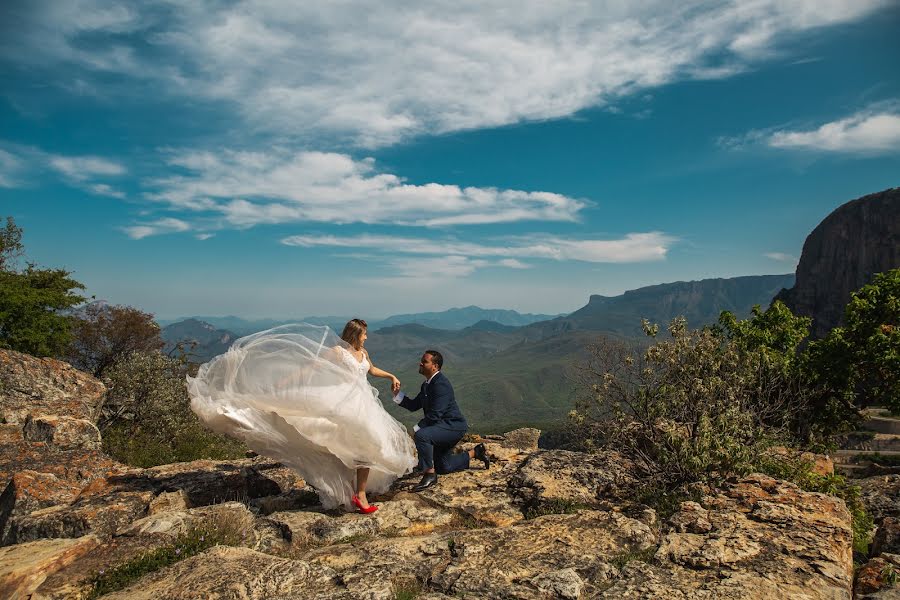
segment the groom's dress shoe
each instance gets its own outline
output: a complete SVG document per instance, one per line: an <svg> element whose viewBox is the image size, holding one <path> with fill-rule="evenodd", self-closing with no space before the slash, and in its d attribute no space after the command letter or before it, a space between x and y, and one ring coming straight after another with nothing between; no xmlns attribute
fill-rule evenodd
<svg viewBox="0 0 900 600"><path fill-rule="evenodd" d="M419 492L424 490L433 486L437 483L438 479L436 473L425 473L421 481L417 485L412 488L414 492Z"/></svg>
<svg viewBox="0 0 900 600"><path fill-rule="evenodd" d="M486 451L484 444L479 444L474 447L474 457L479 460L483 461L485 470L490 469L490 459Z"/></svg>

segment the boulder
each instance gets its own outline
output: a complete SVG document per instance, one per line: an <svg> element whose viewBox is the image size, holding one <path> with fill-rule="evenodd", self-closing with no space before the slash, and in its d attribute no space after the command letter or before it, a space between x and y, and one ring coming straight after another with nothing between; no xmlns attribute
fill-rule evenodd
<svg viewBox="0 0 900 600"><path fill-rule="evenodd" d="M101 435L99 430L93 422L87 420L56 416L28 416L24 428L24 440L31 442L42 442L53 448L67 450L81 448L99 450L101 445Z"/></svg>
<svg viewBox="0 0 900 600"><path fill-rule="evenodd" d="M526 507L537 508L549 505L597 506L604 501L627 498L638 483L638 469L632 462L617 452L607 451L594 454L589 454L564 450L547 450L533 453L511 479L510 486L517 497L521 499Z"/></svg>
<svg viewBox="0 0 900 600"><path fill-rule="evenodd" d="M230 600L237 597L246 600L270 600L277 598L351 598L346 594L325 594L329 591L341 591L336 575L331 569L306 562L277 557L244 548L217 546L200 554L148 575L126 589L103 596L105 600L156 600L160 598L194 598L201 597L205 600Z"/></svg>
<svg viewBox="0 0 900 600"><path fill-rule="evenodd" d="M29 415L56 415L96 422L106 395L106 388L99 380L74 368L67 363L49 358L39 358L9 350L0 350L0 418L0 422L24 425Z"/></svg>
<svg viewBox="0 0 900 600"><path fill-rule="evenodd" d="M267 518L281 529L285 538L298 547L331 544L347 539L379 535L406 536L421 535L448 528L457 520L454 512L431 504L414 494L402 492L393 497L390 502L376 503L380 510L369 515L351 513L338 516L308 511L291 511L274 513Z"/></svg>
<svg viewBox="0 0 900 600"><path fill-rule="evenodd" d="M69 505L54 506L34 511L26 515L14 516L9 520L8 529L3 540L3 545L18 544L43 538L73 538L92 533L100 537L110 537L119 529L145 514L149 503L153 497L152 492L115 492L106 496L98 496L79 499Z"/></svg>
<svg viewBox="0 0 900 600"><path fill-rule="evenodd" d="M854 590L854 598L861 600L900 600L900 555L894 554L882 554L871 559L858 570Z"/></svg>
<svg viewBox="0 0 900 600"><path fill-rule="evenodd" d="M861 499L876 525L880 523L883 518L888 517L900 518L900 473L870 477L856 481L861 490Z"/></svg>
<svg viewBox="0 0 900 600"><path fill-rule="evenodd" d="M803 491L789 483L757 475L730 483L722 492L704 498L702 502L685 502L667 524L669 528L650 562L645 556L628 562L611 587L597 597L603 598L635 598L761 599L782 598L829 599L851 597L852 563L850 515L842 501L831 496Z"/></svg>
<svg viewBox="0 0 900 600"><path fill-rule="evenodd" d="M26 600L33 598L32 594L48 576L93 550L98 544L98 540L93 536L87 536L76 539L54 540L41 540L0 549L0 597L10 600Z"/></svg>
<svg viewBox="0 0 900 600"><path fill-rule="evenodd" d="M247 501L251 499L275 495L294 488L303 478L285 479L284 469L279 463L265 457L224 461L204 460L171 464L113 475L90 493L106 493L111 490L134 491L148 490L157 493L181 491L188 507L204 506L234 500Z"/></svg>
<svg viewBox="0 0 900 600"><path fill-rule="evenodd" d="M870 555L875 556L883 553L900 554L900 518L890 517L884 517L878 525L870 548Z"/></svg>

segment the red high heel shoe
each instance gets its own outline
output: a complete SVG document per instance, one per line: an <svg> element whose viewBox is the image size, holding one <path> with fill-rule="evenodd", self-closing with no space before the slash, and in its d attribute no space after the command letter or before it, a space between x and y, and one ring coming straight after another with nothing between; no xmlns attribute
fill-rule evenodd
<svg viewBox="0 0 900 600"><path fill-rule="evenodd" d="M357 507L358 511L363 514L369 514L373 513L378 510L378 507L370 504L368 507L363 507L362 504L357 495L353 495L352 500L353 504Z"/></svg>

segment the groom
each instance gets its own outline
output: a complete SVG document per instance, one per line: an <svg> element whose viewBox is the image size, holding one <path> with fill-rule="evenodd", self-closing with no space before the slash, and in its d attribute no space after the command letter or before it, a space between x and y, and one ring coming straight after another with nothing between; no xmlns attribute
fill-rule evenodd
<svg viewBox="0 0 900 600"><path fill-rule="evenodd" d="M412 489L417 492L437 484L437 473L445 474L470 468L470 459L476 458L482 461L487 469L491 465L483 443L468 452L450 454L467 430L468 426L456 402L452 386L446 376L440 372L444 359L439 351L426 350L421 359L418 371L426 378L418 395L414 398L407 397L396 385L394 402L410 411L424 410L424 416L414 428L414 439L419 458L419 467L424 474L421 482Z"/></svg>

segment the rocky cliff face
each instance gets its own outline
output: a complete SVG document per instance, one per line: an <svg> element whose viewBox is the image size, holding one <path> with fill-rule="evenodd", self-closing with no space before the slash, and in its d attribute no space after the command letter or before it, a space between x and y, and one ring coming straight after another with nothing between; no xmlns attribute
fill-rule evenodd
<svg viewBox="0 0 900 600"><path fill-rule="evenodd" d="M5 534L0 552L0 597L39 600L88 598L94 577L156 549L180 549L176 542L186 531L225 527L236 534L230 541L146 575L127 588L104 596L112 599L201 598L318 598L390 600L401 597L435 600L455 598L583 599L606 598L693 598L697 599L852 598L851 519L842 501L760 475L730 481L720 489L707 489L698 502L683 502L673 516L661 520L654 510L631 500L640 479L636 466L614 451L594 454L537 449L538 430L522 429L500 436L470 437L462 448L483 440L494 460L490 470L475 469L442 477L438 485L418 495L410 492L417 478L400 479L388 493L373 499L381 509L372 515L323 511L298 475L261 456L237 461L198 461L138 470L115 462L96 449L95 431L54 436L54 423L72 416L40 414L52 397L56 414L69 405L85 416L75 396L92 387L66 387L65 381L45 378L27 388L28 377L19 378L14 399L6 389L0 396L22 420L4 426L0 449L0 469L7 481L0 503ZM874 477L866 492L884 508L879 560L888 566L897 552L896 485ZM37 359L0 351L0 365L20 364L37 379L48 364L59 373L60 363L27 364ZM881 563L870 563L864 591L879 590L885 586Z"/></svg>
<svg viewBox="0 0 900 600"><path fill-rule="evenodd" d="M893 188L851 201L839 207L817 226L805 241L796 273L796 282L793 288L784 290L775 298L782 300L795 314L813 317L812 337L823 338L830 329L841 323L844 308L850 299L850 294L871 281L874 274L900 267L900 188Z"/></svg>

